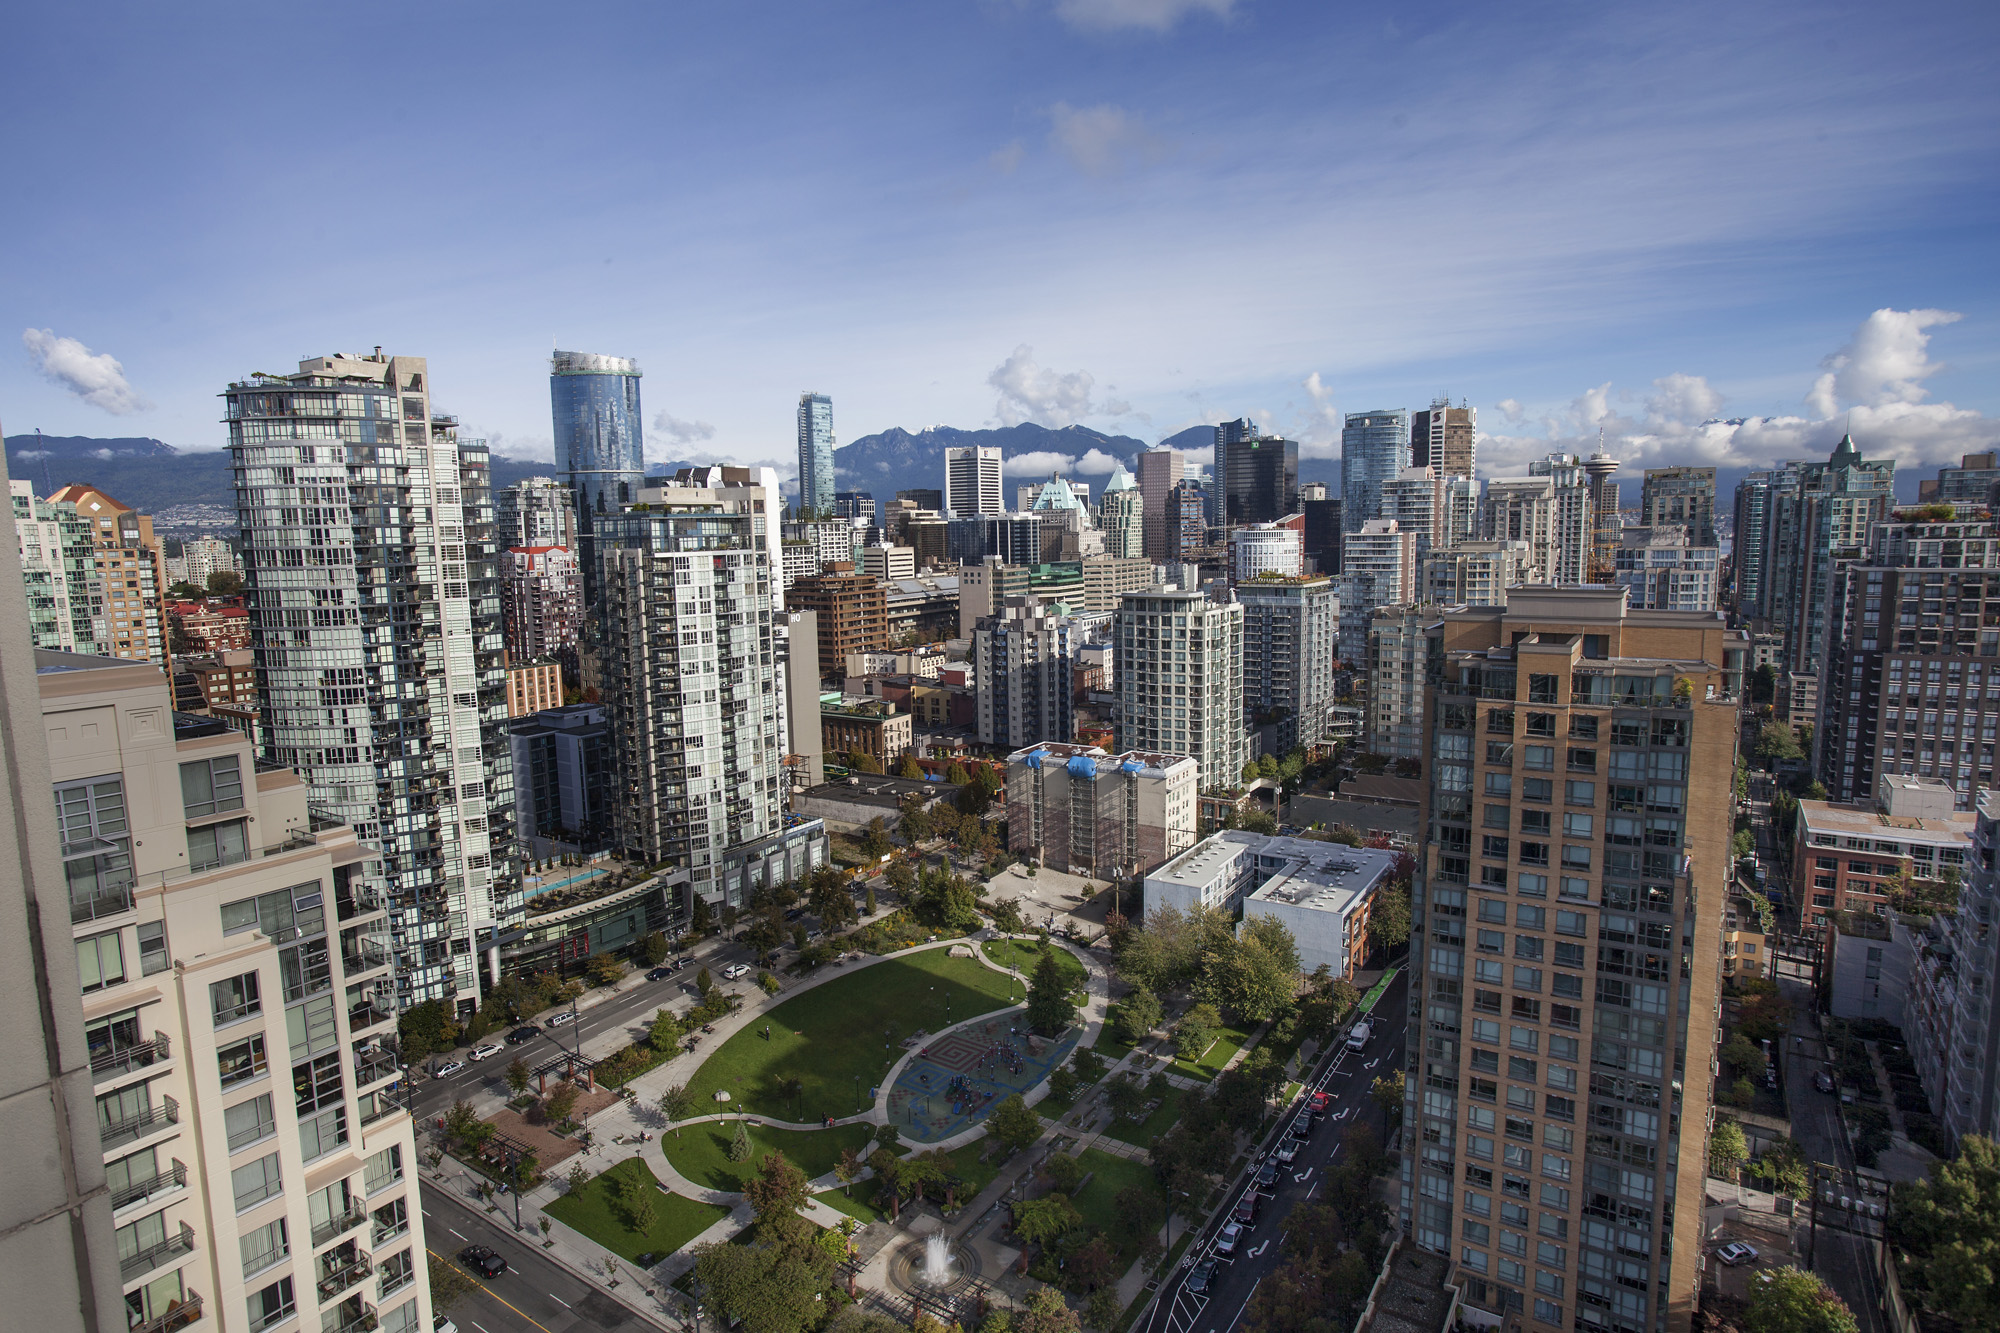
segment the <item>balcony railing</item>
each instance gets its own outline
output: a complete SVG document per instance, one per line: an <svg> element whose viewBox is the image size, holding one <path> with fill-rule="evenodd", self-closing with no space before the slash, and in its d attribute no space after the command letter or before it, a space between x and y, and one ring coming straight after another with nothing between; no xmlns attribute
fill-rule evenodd
<svg viewBox="0 0 2000 1333"><path fill-rule="evenodd" d="M394 1014L366 1000L349 1009L350 1030L357 1031L394 1019Z"/></svg>
<svg viewBox="0 0 2000 1333"><path fill-rule="evenodd" d="M157 1032L153 1039L100 1052L91 1058L91 1069L94 1082L116 1077L135 1069L147 1067L170 1058L170 1038L165 1034Z"/></svg>
<svg viewBox="0 0 2000 1333"><path fill-rule="evenodd" d="M354 1067L357 1088L397 1075L400 1068L395 1053L383 1051L357 1057Z"/></svg>
<svg viewBox="0 0 2000 1333"><path fill-rule="evenodd" d="M100 1134L102 1147L109 1148L122 1145L151 1133L164 1126L178 1123L178 1103L171 1097L163 1097L160 1106L149 1107L129 1117L109 1123L101 1128Z"/></svg>
<svg viewBox="0 0 2000 1333"><path fill-rule="evenodd" d="M186 1167L176 1159L169 1168L143 1180L135 1180L111 1193L111 1204L115 1211L137 1203L186 1187Z"/></svg>
<svg viewBox="0 0 2000 1333"><path fill-rule="evenodd" d="M343 968L350 975L387 966L391 960L386 947L371 942L363 941L351 948L344 947L342 951Z"/></svg>
<svg viewBox="0 0 2000 1333"><path fill-rule="evenodd" d="M203 1298L197 1293L188 1290L183 1297L163 1312L149 1320L131 1325L126 1333L170 1333L198 1322L203 1316Z"/></svg>
<svg viewBox="0 0 2000 1333"><path fill-rule="evenodd" d="M387 901L383 894L364 892L336 898L337 916L343 922L386 909Z"/></svg>
<svg viewBox="0 0 2000 1333"><path fill-rule="evenodd" d="M322 1333L360 1333L377 1328L378 1322L375 1308L363 1300L354 1303L359 1309L351 1309L344 1305L326 1313L322 1322Z"/></svg>
<svg viewBox="0 0 2000 1333"><path fill-rule="evenodd" d="M324 1244L367 1221L369 1214L357 1204L350 1204L346 1211L314 1226L312 1234L312 1244L316 1247Z"/></svg>
<svg viewBox="0 0 2000 1333"><path fill-rule="evenodd" d="M119 914L133 909L135 902L133 885L129 885L105 891L88 898L71 898L72 923L77 924Z"/></svg>
<svg viewBox="0 0 2000 1333"><path fill-rule="evenodd" d="M129 1282L175 1259L192 1253L196 1247L193 1228L184 1221L178 1234L145 1249L121 1261L121 1281Z"/></svg>
<svg viewBox="0 0 2000 1333"><path fill-rule="evenodd" d="M352 1257L324 1271L316 1284L320 1300L324 1301L350 1289L370 1275L373 1260L368 1253L357 1249ZM323 1269L326 1263L322 1260Z"/></svg>

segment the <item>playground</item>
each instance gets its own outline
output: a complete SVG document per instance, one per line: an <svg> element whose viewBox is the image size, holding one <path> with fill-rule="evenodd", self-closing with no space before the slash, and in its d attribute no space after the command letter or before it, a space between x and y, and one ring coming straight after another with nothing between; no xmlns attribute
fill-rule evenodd
<svg viewBox="0 0 2000 1333"><path fill-rule="evenodd" d="M928 1143L944 1140L973 1127L1011 1094L1025 1093L1043 1081L1067 1058L1083 1032L1074 1027L1054 1041L1027 1032L1016 1009L975 1023L963 1025L924 1042L899 1072L887 1096L888 1122L914 1140Z"/></svg>

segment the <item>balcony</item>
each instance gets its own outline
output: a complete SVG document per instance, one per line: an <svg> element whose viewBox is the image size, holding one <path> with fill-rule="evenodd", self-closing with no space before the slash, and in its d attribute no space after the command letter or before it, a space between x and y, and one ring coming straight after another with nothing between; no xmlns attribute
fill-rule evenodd
<svg viewBox="0 0 2000 1333"><path fill-rule="evenodd" d="M120 1189L111 1192L111 1205L116 1212L137 1203L148 1202L186 1188L186 1167L176 1159L169 1169L142 1180L135 1180Z"/></svg>
<svg viewBox="0 0 2000 1333"><path fill-rule="evenodd" d="M170 1333L190 1326L203 1318L203 1299L199 1294L190 1290L178 1301L172 1304L167 1310L151 1319L131 1324L126 1333Z"/></svg>
<svg viewBox="0 0 2000 1333"><path fill-rule="evenodd" d="M344 923L385 910L388 904L384 896L371 892L360 892L336 897L337 918Z"/></svg>
<svg viewBox="0 0 2000 1333"><path fill-rule="evenodd" d="M346 1211L315 1225L312 1232L312 1243L314 1247L323 1245L367 1221L369 1214L358 1204L350 1203Z"/></svg>
<svg viewBox="0 0 2000 1333"><path fill-rule="evenodd" d="M125 1046L115 1046L92 1056L91 1067L93 1082L103 1082L136 1070L170 1059L170 1040L166 1034L157 1033L153 1039Z"/></svg>
<svg viewBox="0 0 2000 1333"><path fill-rule="evenodd" d="M121 1281L128 1283L174 1260L192 1253L196 1247L193 1228L183 1221L178 1234L121 1260Z"/></svg>
<svg viewBox="0 0 2000 1333"><path fill-rule="evenodd" d="M357 1034L366 1029L394 1020L395 1016L391 1011L377 1007L373 1002L365 1001L351 1007L348 1012L350 1031Z"/></svg>
<svg viewBox="0 0 2000 1333"><path fill-rule="evenodd" d="M179 1122L178 1103L171 1097L163 1097L160 1105L148 1108L132 1116L100 1126L101 1146L107 1149L125 1145Z"/></svg>
<svg viewBox="0 0 2000 1333"><path fill-rule="evenodd" d="M391 960L388 949L380 944L365 940L357 942L350 947L344 944L342 950L342 962L345 973L351 979L356 975L388 966Z"/></svg>
<svg viewBox="0 0 2000 1333"><path fill-rule="evenodd" d="M346 1302L322 1316L322 1333L364 1333L377 1327L377 1314L373 1306L357 1298Z"/></svg>
<svg viewBox="0 0 2000 1333"><path fill-rule="evenodd" d="M96 920L134 910L134 887L129 885L108 890L87 898L71 898L71 917L73 925Z"/></svg>
<svg viewBox="0 0 2000 1333"><path fill-rule="evenodd" d="M354 1068L357 1089L370 1084L396 1076L401 1070L395 1053L390 1051L357 1054Z"/></svg>
<svg viewBox="0 0 2000 1333"><path fill-rule="evenodd" d="M321 1275L316 1283L319 1299L323 1302L334 1298L369 1277L372 1266L372 1258L367 1252L356 1248L343 1247L348 1253L323 1255L320 1262Z"/></svg>

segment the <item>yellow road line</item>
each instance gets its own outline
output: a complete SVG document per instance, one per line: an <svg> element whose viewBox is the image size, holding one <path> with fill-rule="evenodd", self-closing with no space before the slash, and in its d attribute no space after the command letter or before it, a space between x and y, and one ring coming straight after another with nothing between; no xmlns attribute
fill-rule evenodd
<svg viewBox="0 0 2000 1333"><path fill-rule="evenodd" d="M544 1333L551 1333L546 1327L492 1291L486 1283L470 1274L466 1274L448 1258L427 1247L428 1253L435 1259L472 1280L477 1289L506 1307Z"/></svg>

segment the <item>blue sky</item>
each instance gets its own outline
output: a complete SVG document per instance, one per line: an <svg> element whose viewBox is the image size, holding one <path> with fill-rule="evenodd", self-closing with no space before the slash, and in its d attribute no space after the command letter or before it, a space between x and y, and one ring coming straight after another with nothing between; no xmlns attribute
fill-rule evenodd
<svg viewBox="0 0 2000 1333"><path fill-rule="evenodd" d="M797 393L830 392L843 440L895 425L1082 424L1156 440L1190 424L1254 412L1322 457L1334 452L1339 412L1462 397L1478 408L1489 472L1603 430L1627 464L1681 461L1740 466L1826 447L1850 417L1868 452L1929 464L2000 439L2000 342L1995 257L1998 9L1978 4L1282 4L1264 0L929 0L925 3L223 6L26 7L13 13L0 62L5 131L0 416L9 432L154 435L183 447L219 447L216 393L229 378L340 349L428 355L439 403L515 455L549 450L546 357L552 345L636 356L644 366L649 455L790 463ZM1707 417L1757 418L1743 428L1700 426Z"/></svg>

